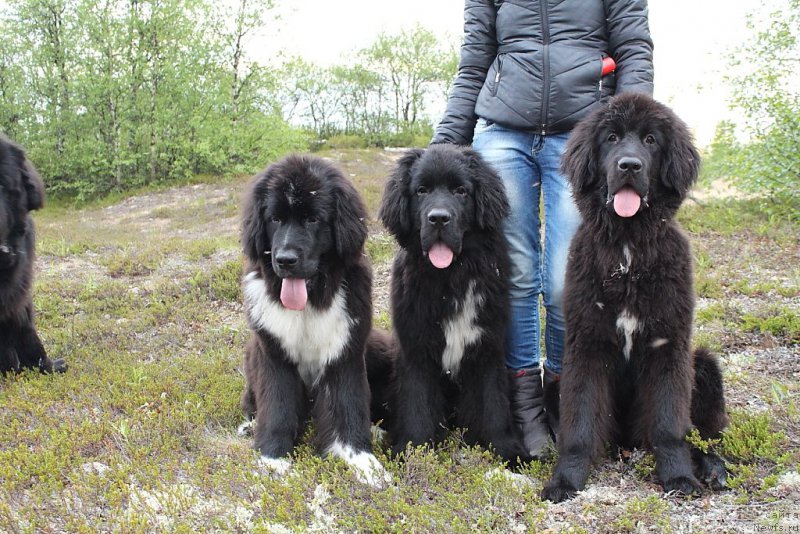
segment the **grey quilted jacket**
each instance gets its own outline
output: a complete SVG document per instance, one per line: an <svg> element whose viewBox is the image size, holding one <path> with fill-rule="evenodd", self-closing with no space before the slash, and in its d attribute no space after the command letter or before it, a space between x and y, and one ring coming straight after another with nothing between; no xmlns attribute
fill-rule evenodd
<svg viewBox="0 0 800 534"><path fill-rule="evenodd" d="M653 94L652 43L647 23L647 0L465 0L465 28L458 74L454 82L445 113L434 134L433 143L471 144L477 117L511 128L545 134L567 132L603 99L622 91L635 91ZM618 66L614 73L601 77L602 59L610 55Z"/></svg>

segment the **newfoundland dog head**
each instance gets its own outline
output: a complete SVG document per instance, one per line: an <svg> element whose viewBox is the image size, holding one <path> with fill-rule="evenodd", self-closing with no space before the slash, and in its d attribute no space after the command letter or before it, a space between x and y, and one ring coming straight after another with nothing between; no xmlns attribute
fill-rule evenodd
<svg viewBox="0 0 800 534"><path fill-rule="evenodd" d="M27 262L27 242L32 239L32 223L27 212L43 207L44 186L36 171L27 159L22 149L7 140L0 138L0 280L7 280L17 274L20 262Z"/></svg>
<svg viewBox="0 0 800 534"><path fill-rule="evenodd" d="M626 219L636 217L669 218L675 213L697 177L700 160L685 123L677 117L672 110L644 95L631 93L614 98L604 110L579 123L570 137L563 162L563 173L571 179L577 203L583 216L607 215ZM599 204L605 209L596 209Z"/></svg>
<svg viewBox="0 0 800 534"><path fill-rule="evenodd" d="M311 302L321 305L329 296L324 288L337 286L338 280L326 285L330 276L340 275L344 267L358 261L367 235L366 210L358 194L337 168L321 159L298 155L292 155L269 167L255 182L246 200L249 204L244 211L243 240L245 251L251 261L266 267L265 277L273 284L283 306L292 310L303 310L312 292Z"/></svg>
<svg viewBox="0 0 800 534"><path fill-rule="evenodd" d="M461 252L468 234L472 232L498 229L501 221L509 209L502 185L497 177L473 150L443 144L432 146L426 150L419 149L411 150L401 158L387 184L379 215L386 228L395 235L401 247L420 251L435 268L447 269Z"/></svg>

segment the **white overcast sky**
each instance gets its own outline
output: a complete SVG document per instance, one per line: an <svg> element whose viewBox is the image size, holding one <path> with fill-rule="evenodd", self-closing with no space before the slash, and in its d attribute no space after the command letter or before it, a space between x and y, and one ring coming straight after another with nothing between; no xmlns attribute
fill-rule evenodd
<svg viewBox="0 0 800 534"><path fill-rule="evenodd" d="M649 0L651 34L655 44L655 97L673 107L693 129L699 145L705 145L711 140L717 121L731 116L726 103L729 88L721 81L730 53L750 35L746 25L746 13L757 10L766 13L781 0ZM347 63L354 52L373 43L380 32L394 34L418 24L459 43L463 28L463 0L278 0L280 19L269 26L261 37L254 38L250 43L256 56L263 60L281 50L322 65Z"/></svg>

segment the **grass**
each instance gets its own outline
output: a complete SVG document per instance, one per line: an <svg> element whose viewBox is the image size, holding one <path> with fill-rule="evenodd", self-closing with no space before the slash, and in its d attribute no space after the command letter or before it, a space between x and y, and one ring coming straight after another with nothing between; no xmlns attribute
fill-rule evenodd
<svg viewBox="0 0 800 534"><path fill-rule="evenodd" d="M382 233L371 235L366 242L366 252L373 265L390 262L393 257L397 247L393 237L387 233Z"/></svg>
<svg viewBox="0 0 800 534"><path fill-rule="evenodd" d="M242 355L248 332L241 306L237 212L244 178L214 181L207 177L182 189L157 189L136 197L94 202L76 208L57 201L36 216L39 239L34 304L41 336L52 358L65 358L71 368L65 375L45 376L32 372L0 378L0 532L372 531L376 532L645 531L686 530L692 519L721 510L723 530L743 530L789 510L780 500L783 476L798 469L800 454L793 445L800 439L799 388L789 377L796 373L797 345L797 228L759 217L757 207L745 203L691 206L680 213L685 225L693 230L697 285L705 301L697 313L697 341L722 355L732 424L717 449L730 460L732 491L687 501L664 497L655 483L653 454L638 452L625 462L607 458L593 471L588 492L571 503L555 506L539 501L538 494L554 462L535 462L511 476L492 453L464 446L457 432L438 450L417 449L402 463L386 457L384 443L375 441L377 454L396 482L392 488L377 490L361 485L342 461L319 457L310 448L311 429L295 452L291 474L279 479L258 467L250 439L237 437ZM360 188L374 217L391 157L378 151L340 149L321 153L339 161ZM372 221L366 251L374 265L386 266L395 251L394 241ZM376 310L375 324L388 328L392 320L384 310Z"/></svg>
<svg viewBox="0 0 800 534"><path fill-rule="evenodd" d="M624 513L617 518L611 525L612 531L621 532L627 532L636 531L648 525L650 529L655 529L660 532L671 532L672 530L669 515L669 506L664 500L654 496L641 499L632 499L625 507Z"/></svg>
<svg viewBox="0 0 800 534"><path fill-rule="evenodd" d="M761 199L740 199L726 198L705 203L701 205L696 203L688 202L682 207L678 218L682 225L690 232L694 234L701 234L711 232L721 234L728 237L738 235L745 231L754 235L768 237L783 243L797 240L795 229L798 222L795 213L787 212L776 212L771 215L766 215Z"/></svg>
<svg viewBox="0 0 800 534"><path fill-rule="evenodd" d="M703 308L697 310L695 319L698 325L704 325L712 323L720 323L723 325L729 325L737 323L741 315L740 308L730 301L719 300L714 302Z"/></svg>
<svg viewBox="0 0 800 534"><path fill-rule="evenodd" d="M800 345L800 315L790 308L782 306L772 306L759 311L758 313L745 314L742 318L742 329L749 332L762 333L768 333L776 337L785 339L788 344L796 345Z"/></svg>

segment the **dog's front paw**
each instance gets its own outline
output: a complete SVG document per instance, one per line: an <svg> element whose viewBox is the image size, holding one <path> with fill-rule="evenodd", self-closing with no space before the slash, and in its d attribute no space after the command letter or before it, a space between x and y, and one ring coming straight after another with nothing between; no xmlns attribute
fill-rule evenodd
<svg viewBox="0 0 800 534"><path fill-rule="evenodd" d="M379 489L387 486L392 483L392 479L390 475L371 452L363 450L357 451L351 446L337 441L328 449L328 453L345 461L354 471L358 480L363 483Z"/></svg>
<svg viewBox="0 0 800 534"><path fill-rule="evenodd" d="M363 457L363 458L351 464L358 480L362 483L377 489L382 489L392 485L393 481L391 476L380 463L375 456L370 454Z"/></svg>
<svg viewBox="0 0 800 534"><path fill-rule="evenodd" d="M57 373L64 373L68 370L68 366L64 359L60 358L52 361L52 372Z"/></svg>
<svg viewBox="0 0 800 534"><path fill-rule="evenodd" d="M269 471L273 474L279 477L283 477L290 469L292 464L290 460L286 458L274 458L262 455L257 462L259 466Z"/></svg>
<svg viewBox="0 0 800 534"><path fill-rule="evenodd" d="M699 482L693 477L681 476L670 479L664 483L664 491L669 494L677 494L689 497L699 495L702 489Z"/></svg>
<svg viewBox="0 0 800 534"><path fill-rule="evenodd" d="M698 478L704 482L709 488L715 491L720 491L727 488L727 470L723 459L713 453L703 455L699 463L699 467Z"/></svg>
<svg viewBox="0 0 800 534"><path fill-rule="evenodd" d="M237 435L240 437L249 437L253 436L253 432L255 424L254 420L251 419L246 421L239 425L237 429Z"/></svg>
<svg viewBox="0 0 800 534"><path fill-rule="evenodd" d="M46 357L42 357L38 362L38 367L42 373L63 373L67 371L68 367L64 359L58 358L60 359L51 360Z"/></svg>
<svg viewBox="0 0 800 534"><path fill-rule="evenodd" d="M550 501L554 503L559 503L574 498L579 490L573 486L564 482L558 483L552 481L545 485L545 486L541 493L541 499Z"/></svg>

